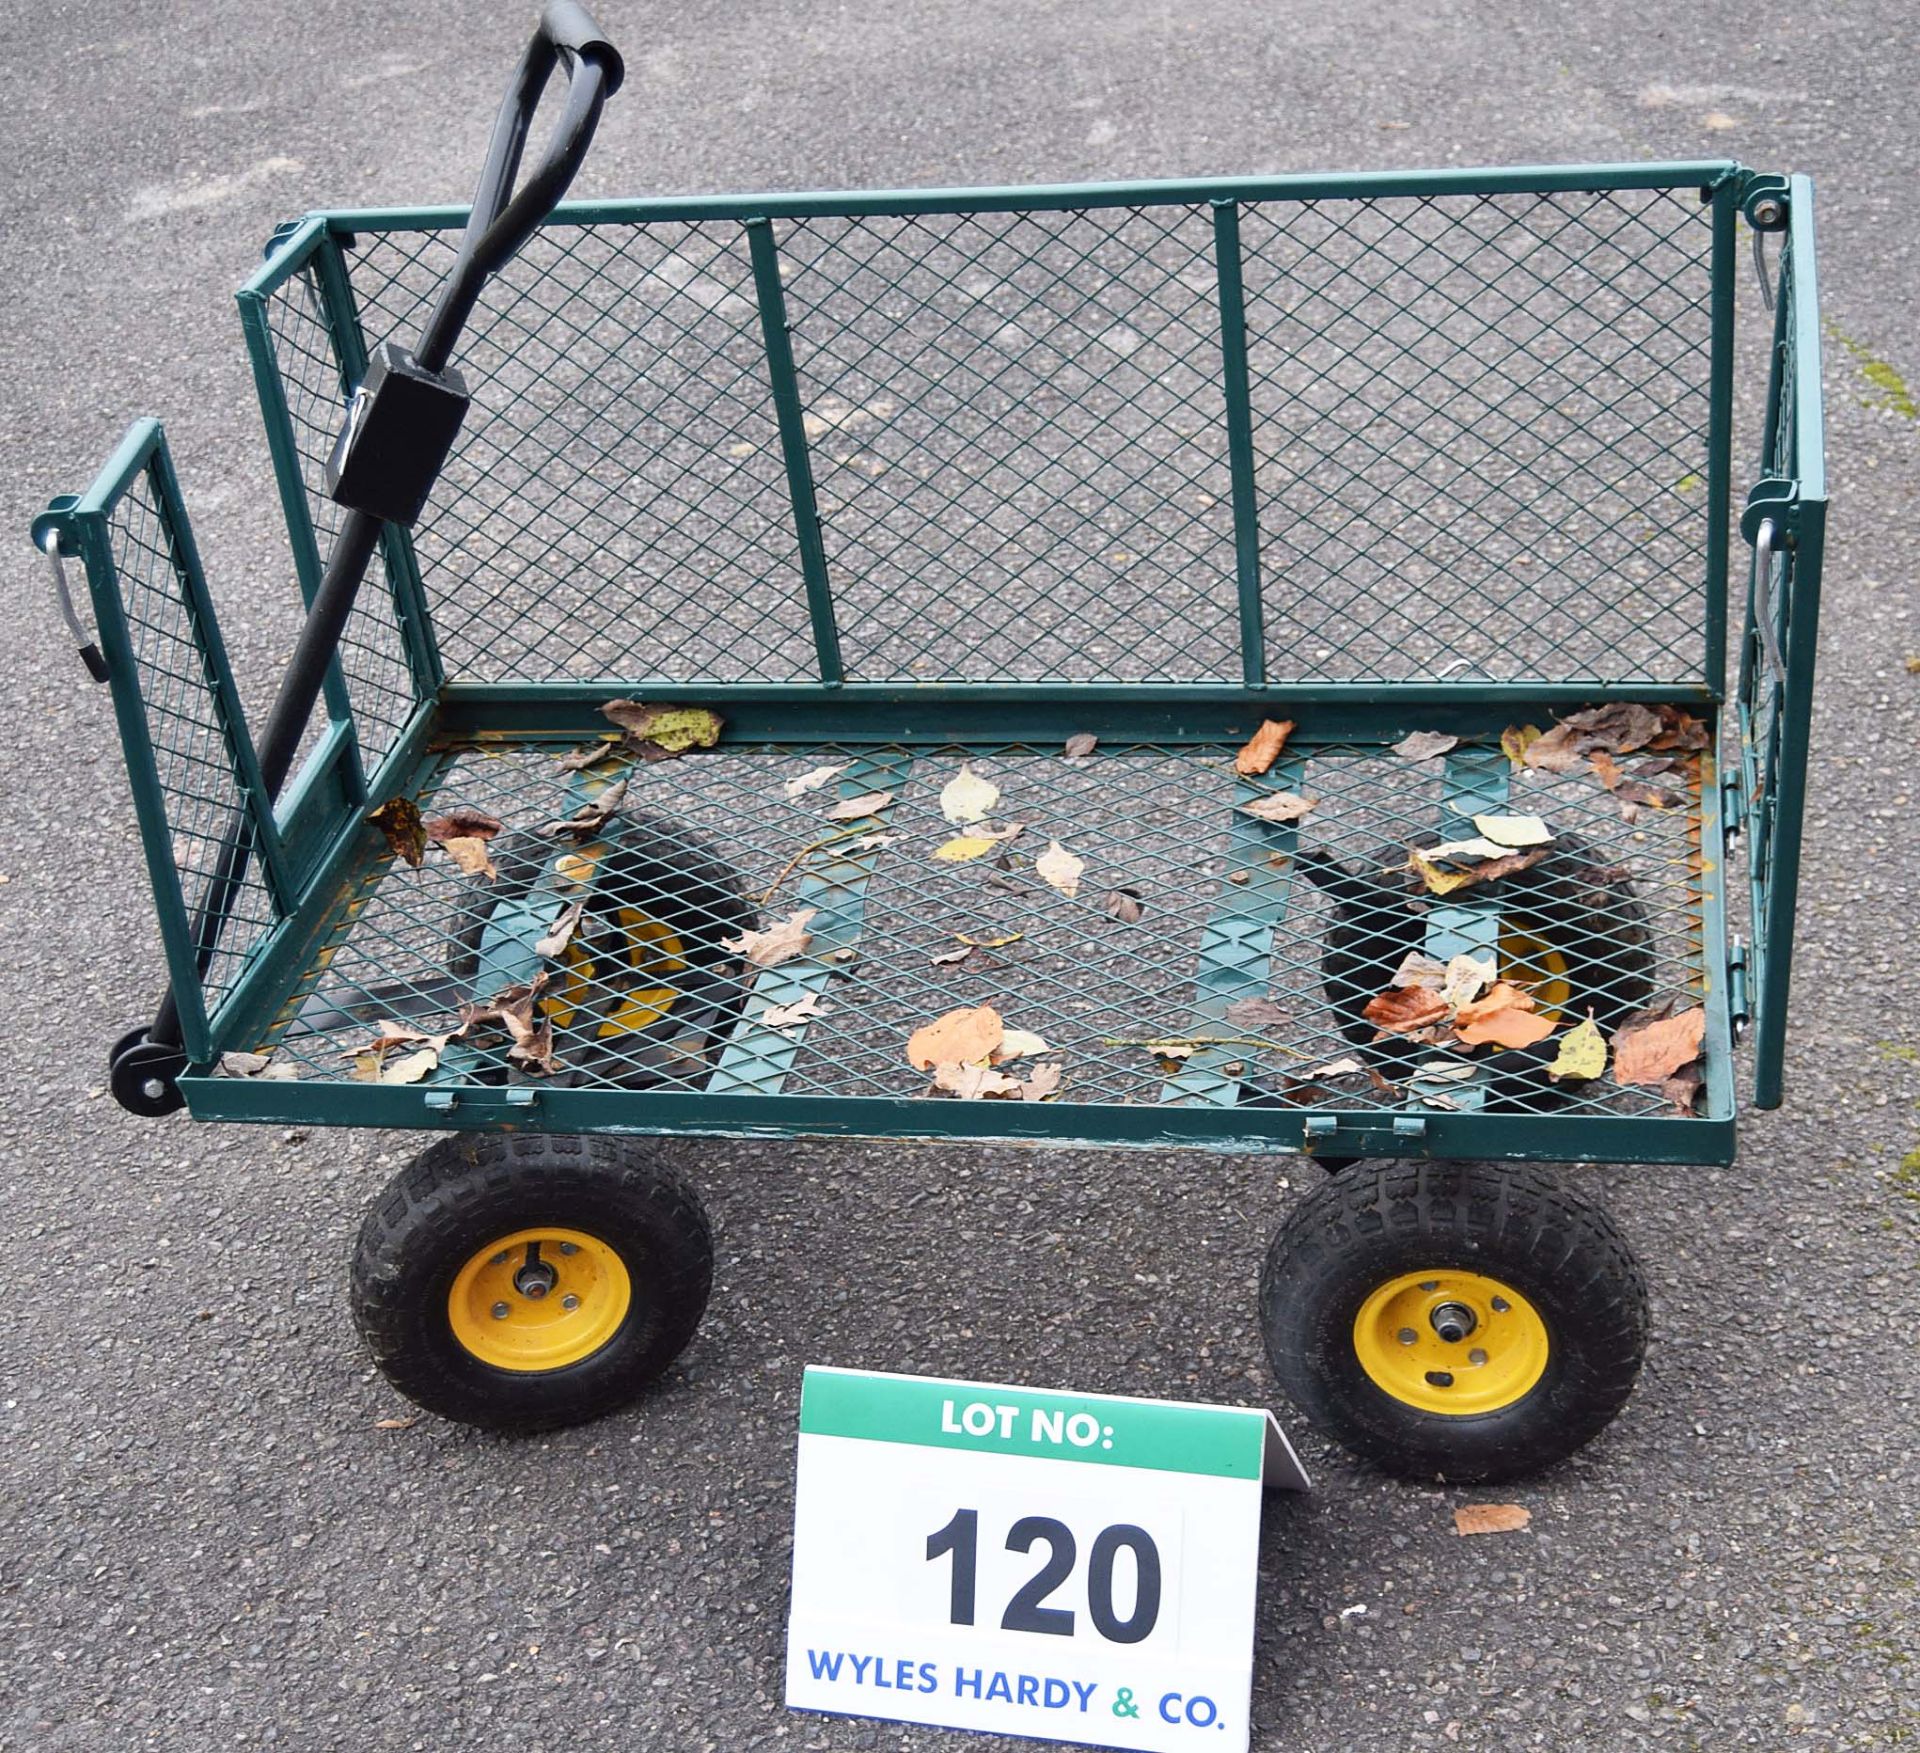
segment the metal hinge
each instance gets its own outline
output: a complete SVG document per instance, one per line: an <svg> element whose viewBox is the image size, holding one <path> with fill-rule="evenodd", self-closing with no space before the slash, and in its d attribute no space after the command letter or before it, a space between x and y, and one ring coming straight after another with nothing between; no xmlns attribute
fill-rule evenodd
<svg viewBox="0 0 1920 1753"><path fill-rule="evenodd" d="M1749 958L1747 944L1743 937L1736 932L1731 940L1728 964L1729 1010L1735 1041L1743 1040L1751 1021L1749 987Z"/></svg>

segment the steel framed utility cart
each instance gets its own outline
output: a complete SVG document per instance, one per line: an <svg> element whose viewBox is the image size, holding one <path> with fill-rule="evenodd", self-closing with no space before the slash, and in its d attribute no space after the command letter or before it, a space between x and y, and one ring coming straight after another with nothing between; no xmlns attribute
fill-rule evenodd
<svg viewBox="0 0 1920 1753"><path fill-rule="evenodd" d="M136 1113L446 1132L374 1204L355 1257L355 1312L387 1374L425 1406L485 1425L538 1427L620 1405L668 1365L700 1319L712 1260L699 1200L642 1134L863 1135L1310 1155L1332 1171L1274 1239L1260 1309L1280 1382L1319 1424L1390 1468L1495 1479L1566 1455L1624 1404L1647 1337L1639 1269L1604 1215L1537 1165L1586 1159L1724 1164L1735 1152L1736 1040L1752 1025L1755 1104L1779 1104L1825 509L1811 188L1723 161L1008 189L556 203L621 72L583 12L551 7L508 96L474 208L327 212L281 227L238 299L307 626L256 746L226 655L161 427L141 422L88 491L52 501L35 542L84 566L95 633L68 617L112 694L172 984L160 1016L114 1049L112 1089ZM1770 337L1735 334L1744 234L1778 283ZM556 65L568 96L541 165L512 193L534 104ZM1764 431L1735 433L1736 370L1767 370Z"/></svg>

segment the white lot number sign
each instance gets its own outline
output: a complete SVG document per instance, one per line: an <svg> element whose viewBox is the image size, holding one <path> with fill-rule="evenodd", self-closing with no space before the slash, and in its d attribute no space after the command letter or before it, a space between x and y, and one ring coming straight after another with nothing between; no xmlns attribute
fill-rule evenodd
<svg viewBox="0 0 1920 1753"><path fill-rule="evenodd" d="M1308 1480L1271 1415L1263 1411L1037 1390L809 1367L801 1409L786 1699L788 1706L1127 1749L1240 1753L1247 1745L1262 1484L1304 1490Z"/></svg>

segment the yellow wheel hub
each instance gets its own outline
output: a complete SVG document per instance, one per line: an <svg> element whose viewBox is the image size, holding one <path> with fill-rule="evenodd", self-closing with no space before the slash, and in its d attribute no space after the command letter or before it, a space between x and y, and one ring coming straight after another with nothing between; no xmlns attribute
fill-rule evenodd
<svg viewBox="0 0 1920 1753"><path fill-rule="evenodd" d="M1364 1301L1354 1320L1353 1337L1356 1355L1370 1381L1394 1399L1425 1412L1461 1416L1491 1412L1518 1402L1535 1387L1545 1370L1550 1350L1546 1324L1528 1299L1496 1279L1470 1271L1447 1269L1402 1274L1380 1285Z"/></svg>
<svg viewBox="0 0 1920 1753"><path fill-rule="evenodd" d="M1500 978L1530 991L1540 1014L1558 1026L1572 997L1572 987L1567 977L1568 967L1565 956L1534 930L1529 921L1518 918L1502 918L1498 941Z"/></svg>
<svg viewBox="0 0 1920 1753"><path fill-rule="evenodd" d="M467 1352L492 1367L519 1373L559 1369L592 1355L612 1338L625 1318L633 1296L627 1267L613 1248L582 1231L546 1226L513 1231L473 1254L459 1270L448 1296L448 1314L454 1337Z"/></svg>

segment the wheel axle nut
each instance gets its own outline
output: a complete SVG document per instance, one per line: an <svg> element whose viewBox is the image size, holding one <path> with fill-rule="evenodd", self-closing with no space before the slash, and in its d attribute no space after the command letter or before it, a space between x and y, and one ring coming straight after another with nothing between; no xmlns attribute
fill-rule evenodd
<svg viewBox="0 0 1920 1753"><path fill-rule="evenodd" d="M1431 1311L1430 1320L1437 1335L1446 1343L1459 1343L1477 1326L1477 1318L1472 1309L1458 1302L1445 1302Z"/></svg>

